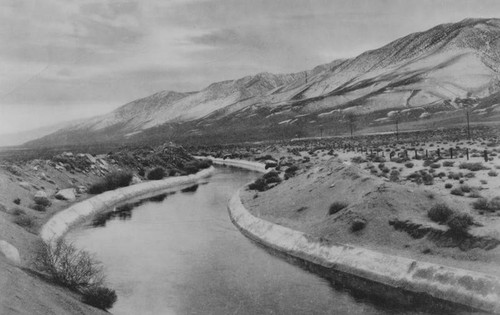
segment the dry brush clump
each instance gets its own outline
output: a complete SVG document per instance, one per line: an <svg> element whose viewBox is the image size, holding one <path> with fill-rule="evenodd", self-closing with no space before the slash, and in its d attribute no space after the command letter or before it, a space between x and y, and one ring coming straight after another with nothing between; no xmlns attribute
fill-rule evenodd
<svg viewBox="0 0 500 315"><path fill-rule="evenodd" d="M75 246L61 239L50 245L43 243L40 248L37 254L37 266L40 271L48 275L52 281L70 289L81 293L83 297L83 301L91 305L105 310L111 308L117 299L115 291L104 287L105 278L102 264L86 251L77 249Z"/></svg>
<svg viewBox="0 0 500 315"><path fill-rule="evenodd" d="M474 224L473 218L469 214L463 213L458 213L443 203L434 205L430 208L427 214L431 220L440 224L446 224L451 232L455 234L466 234L470 226Z"/></svg>
<svg viewBox="0 0 500 315"><path fill-rule="evenodd" d="M148 180L160 180L164 178L166 174L164 169L161 167L157 167L148 172L147 177Z"/></svg>
<svg viewBox="0 0 500 315"><path fill-rule="evenodd" d="M336 201L337 202L333 202L330 206L328 212L329 215L332 215L340 211L348 206L348 204L344 202L340 202Z"/></svg>
<svg viewBox="0 0 500 315"><path fill-rule="evenodd" d="M107 191L117 189L115 188L125 187L129 185L132 179L133 175L131 172L123 171L119 171L117 172L113 172L109 174L101 181L91 185L88 191L91 194L99 194Z"/></svg>

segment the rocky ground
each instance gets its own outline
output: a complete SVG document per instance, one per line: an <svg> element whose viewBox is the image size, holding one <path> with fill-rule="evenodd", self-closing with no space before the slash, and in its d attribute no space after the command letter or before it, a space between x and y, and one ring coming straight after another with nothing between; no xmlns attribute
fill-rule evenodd
<svg viewBox="0 0 500 315"><path fill-rule="evenodd" d="M39 272L36 265L37 253L41 245L41 240L38 235L39 228L54 214L74 203L89 197L87 190L89 186L103 179L106 175L116 171L128 171L134 173L131 183L143 181L149 170L156 167L163 167L168 175L173 176L196 172L192 164L194 160L183 148L167 145L152 148L122 148L106 154L94 155L86 153L63 152L47 159L21 160L4 155L0 163L0 314L100 314L104 312L82 303L79 295L52 283L46 276Z"/></svg>
<svg viewBox="0 0 500 315"><path fill-rule="evenodd" d="M256 182L243 192L244 205L254 214L267 220L302 231L332 242L346 243L401 256L500 275L500 176L500 144L496 135L475 131L476 138L470 142L452 131L435 137L431 134L408 134L398 142L393 135L346 139L312 140L289 143L221 148L217 150L199 149L199 153L256 160L266 163L268 167L276 167L277 172L272 172ZM443 208L447 208L444 218L437 218L430 213L432 208Z"/></svg>

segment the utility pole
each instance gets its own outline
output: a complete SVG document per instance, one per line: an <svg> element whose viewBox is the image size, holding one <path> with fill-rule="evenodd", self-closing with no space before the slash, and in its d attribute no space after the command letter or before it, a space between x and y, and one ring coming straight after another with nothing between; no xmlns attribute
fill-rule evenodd
<svg viewBox="0 0 500 315"><path fill-rule="evenodd" d="M470 94L468 94L466 98L462 99L458 98L455 99L455 103L460 106L465 110L467 123L467 137L469 141L471 139L470 126L470 112L471 108L473 108L478 105L478 101L470 96Z"/></svg>

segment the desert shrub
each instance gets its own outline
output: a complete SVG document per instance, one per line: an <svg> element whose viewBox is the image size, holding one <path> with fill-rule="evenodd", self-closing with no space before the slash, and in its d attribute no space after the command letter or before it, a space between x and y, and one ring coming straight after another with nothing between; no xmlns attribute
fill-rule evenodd
<svg viewBox="0 0 500 315"><path fill-rule="evenodd" d="M427 214L429 218L433 221L441 224L447 221L454 212L446 204L442 203L434 205L430 208Z"/></svg>
<svg viewBox="0 0 500 315"><path fill-rule="evenodd" d="M446 183L444 187L447 189L450 189L454 186L450 183Z"/></svg>
<svg viewBox="0 0 500 315"><path fill-rule="evenodd" d="M395 170L392 170L390 173L390 181L396 182L399 181L399 175L400 175L399 171Z"/></svg>
<svg viewBox="0 0 500 315"><path fill-rule="evenodd" d="M252 183L247 187L251 190L264 191L268 189L268 187L265 180L262 178L258 178Z"/></svg>
<svg viewBox="0 0 500 315"><path fill-rule="evenodd" d="M139 176L144 177L145 175L145 171L142 167L140 170L139 168L138 174Z"/></svg>
<svg viewBox="0 0 500 315"><path fill-rule="evenodd" d="M355 218L351 224L351 231L354 232L359 231L365 228L367 222L366 221L366 220L359 218Z"/></svg>
<svg viewBox="0 0 500 315"><path fill-rule="evenodd" d="M430 166L432 169L436 169L441 167L441 164L437 163L434 163L430 164Z"/></svg>
<svg viewBox="0 0 500 315"><path fill-rule="evenodd" d="M35 199L35 204L40 206L44 208L45 211L45 208L50 206L51 205L51 201L47 198L37 198L39 199Z"/></svg>
<svg viewBox="0 0 500 315"><path fill-rule="evenodd" d="M385 167L381 169L382 173L386 174L390 172L390 169L387 167Z"/></svg>
<svg viewBox="0 0 500 315"><path fill-rule="evenodd" d="M148 172L147 177L147 179L152 180L160 180L164 178L166 174L165 175L165 170L161 167L157 167Z"/></svg>
<svg viewBox="0 0 500 315"><path fill-rule="evenodd" d="M22 227L31 228L32 228L35 226L35 222L32 217L29 216L23 213L16 216L13 221L16 224Z"/></svg>
<svg viewBox="0 0 500 315"><path fill-rule="evenodd" d="M471 191L471 187L467 185L463 185L459 188L463 191L461 192L468 193Z"/></svg>
<svg viewBox="0 0 500 315"><path fill-rule="evenodd" d="M36 203L29 206L29 207L34 210L42 212L46 210L47 207L41 204L38 204Z"/></svg>
<svg viewBox="0 0 500 315"><path fill-rule="evenodd" d="M434 163L433 160L429 159L425 159L427 160L424 160L423 165L425 167L427 167Z"/></svg>
<svg viewBox="0 0 500 315"><path fill-rule="evenodd" d="M485 180L480 180L480 183L484 185L486 185L488 182Z"/></svg>
<svg viewBox="0 0 500 315"><path fill-rule="evenodd" d="M471 198L480 198L481 196L481 195L477 189L472 189L469 194L468 197Z"/></svg>
<svg viewBox="0 0 500 315"><path fill-rule="evenodd" d="M444 177L446 177L446 173L442 172L439 172L436 176L440 178L441 179Z"/></svg>
<svg viewBox="0 0 500 315"><path fill-rule="evenodd" d="M385 168L385 164L383 163L379 163L378 166L379 169L382 170Z"/></svg>
<svg viewBox="0 0 500 315"><path fill-rule="evenodd" d="M10 213L15 216L23 215L26 214L24 210L18 207L14 207L16 208L12 209Z"/></svg>
<svg viewBox="0 0 500 315"><path fill-rule="evenodd" d="M384 157L380 156L373 156L372 159L373 162L378 163L382 163L386 162L386 159Z"/></svg>
<svg viewBox="0 0 500 315"><path fill-rule="evenodd" d="M451 167L453 166L455 162L453 161L443 161L443 163L442 163L444 167Z"/></svg>
<svg viewBox="0 0 500 315"><path fill-rule="evenodd" d="M194 160L193 161L189 161L185 163L182 165L182 169L188 173L189 174L193 174L198 172L200 168L199 165L198 161Z"/></svg>
<svg viewBox="0 0 500 315"><path fill-rule="evenodd" d="M292 177L295 176L296 173L299 168L295 165L290 165L285 171L284 179L288 179Z"/></svg>
<svg viewBox="0 0 500 315"><path fill-rule="evenodd" d="M113 290L105 287L99 286L93 286L82 291L83 297L83 302L87 304L103 310L106 310L112 307L115 302L116 302L117 298L116 292Z"/></svg>
<svg viewBox="0 0 500 315"><path fill-rule="evenodd" d="M113 190L117 188L128 186L132 180L133 174L129 172L123 171L115 172L110 173L102 180L90 186L88 192L91 194L99 194L106 191Z"/></svg>
<svg viewBox="0 0 500 315"><path fill-rule="evenodd" d="M262 176L263 180L264 179L266 184L275 183L279 183L281 182L281 178L279 176L278 172L274 171L270 171Z"/></svg>
<svg viewBox="0 0 500 315"><path fill-rule="evenodd" d="M498 196L493 198L489 201L488 206L491 212L492 211L496 211L500 210L500 196L499 198Z"/></svg>
<svg viewBox="0 0 500 315"><path fill-rule="evenodd" d="M17 205L20 205L21 201L20 198L16 198L12 201Z"/></svg>
<svg viewBox="0 0 500 315"><path fill-rule="evenodd" d="M466 169L470 171L476 171L488 169L487 167L483 166L483 164L479 162L473 163L468 162L464 162L459 165L460 170L461 169Z"/></svg>
<svg viewBox="0 0 500 315"><path fill-rule="evenodd" d="M203 160L198 160L198 165L200 169L205 169L210 167L211 165L212 167L213 161L210 159L201 159Z"/></svg>
<svg viewBox="0 0 500 315"><path fill-rule="evenodd" d="M459 234L463 234L467 232L468 228L472 225L474 224L473 219L470 215L463 213L461 214L455 214L447 223L448 226L452 232Z"/></svg>
<svg viewBox="0 0 500 315"><path fill-rule="evenodd" d="M352 158L351 157L351 161L354 163L357 163L358 164L366 162L366 158L365 160L362 156L356 156Z"/></svg>
<svg viewBox="0 0 500 315"><path fill-rule="evenodd" d="M434 180L433 176L427 173L423 173L425 174L422 174L422 180L425 185L433 185L434 181Z"/></svg>
<svg viewBox="0 0 500 315"><path fill-rule="evenodd" d="M333 202L330 206L328 212L329 215L332 215L340 211L348 206L348 204L344 202Z"/></svg>
<svg viewBox="0 0 500 315"><path fill-rule="evenodd" d="M406 162L408 163L405 163L405 167L409 168L413 168L414 164L415 163L410 162Z"/></svg>
<svg viewBox="0 0 500 315"><path fill-rule="evenodd" d="M469 172L465 174L464 177L467 178L473 178L475 177L475 173L473 172Z"/></svg>
<svg viewBox="0 0 500 315"><path fill-rule="evenodd" d="M464 194L464 192L459 188L455 188L453 189L449 192L453 195L459 196L463 196Z"/></svg>
<svg viewBox="0 0 500 315"><path fill-rule="evenodd" d="M483 210L490 211L488 203L488 200L485 198L480 198L478 199L472 203L473 208L477 210Z"/></svg>
<svg viewBox="0 0 500 315"><path fill-rule="evenodd" d="M488 174L490 177L494 177L498 176L498 173L495 171L492 170L488 172Z"/></svg>
<svg viewBox="0 0 500 315"><path fill-rule="evenodd" d="M39 269L49 275L53 281L63 286L76 290L83 289L96 285L102 285L104 278L103 269L101 263L91 256L88 252L81 250L61 239L51 246L43 243L38 252L37 262Z"/></svg>

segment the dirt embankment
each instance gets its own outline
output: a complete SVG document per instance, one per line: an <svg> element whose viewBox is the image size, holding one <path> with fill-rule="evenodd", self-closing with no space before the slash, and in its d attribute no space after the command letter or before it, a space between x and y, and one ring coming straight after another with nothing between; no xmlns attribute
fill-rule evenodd
<svg viewBox="0 0 500 315"><path fill-rule="evenodd" d="M14 246L19 252L20 261L16 262L8 258L0 250L0 314L104 314L107 313L82 303L79 295L52 283L46 276L38 272L36 265L37 253L42 242L38 234L40 227L54 214L74 203L87 198L86 190L90 185L99 181L109 173L120 170L127 170L135 173L133 181L142 181L148 170L159 166L165 168L167 175L174 176L195 172L190 163L194 159L180 147L160 146L155 148L124 149L97 156L89 154L65 152L45 160L15 161L7 159L0 161L0 241L4 241ZM47 199L51 205L42 208L37 207L36 199Z"/></svg>
<svg viewBox="0 0 500 315"><path fill-rule="evenodd" d="M497 216L485 220L484 216L459 206L465 203L442 193L432 186L418 185L406 182L391 182L386 178L375 175L356 164L351 164L348 159L339 159L323 152L311 161L307 159L295 161L301 167L294 176L264 191L248 190L242 193L244 206L255 215L269 221L320 237L327 241L350 244L390 254L498 275L500 275L500 250L497 234L487 226L498 224ZM427 210L439 203L449 204L454 208L472 215L475 222L466 233L452 233L447 226L430 221ZM336 208L331 206L337 202Z"/></svg>

